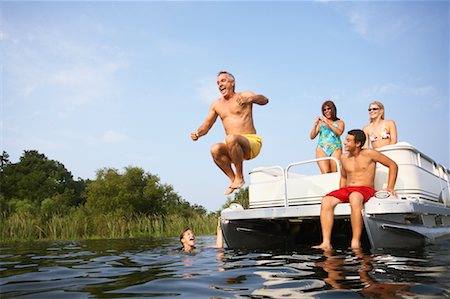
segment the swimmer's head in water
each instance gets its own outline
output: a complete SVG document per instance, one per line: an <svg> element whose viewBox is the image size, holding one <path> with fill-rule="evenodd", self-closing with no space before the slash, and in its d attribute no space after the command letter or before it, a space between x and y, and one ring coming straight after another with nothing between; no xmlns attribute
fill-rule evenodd
<svg viewBox="0 0 450 299"><path fill-rule="evenodd" d="M195 245L195 236L191 229L187 228L189 229L185 229L180 236L180 241L184 248L185 247L194 247Z"/></svg>

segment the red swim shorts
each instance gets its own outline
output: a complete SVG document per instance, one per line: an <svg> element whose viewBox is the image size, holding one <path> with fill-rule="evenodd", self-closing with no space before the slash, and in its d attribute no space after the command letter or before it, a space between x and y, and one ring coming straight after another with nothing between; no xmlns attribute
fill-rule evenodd
<svg viewBox="0 0 450 299"><path fill-rule="evenodd" d="M376 190L371 187L365 186L350 186L348 187L344 187L326 194L326 196L332 196L338 198L340 201L345 202L349 202L349 197L351 193L356 192L360 193L363 197L364 198L364 202L367 202L376 192Z"/></svg>

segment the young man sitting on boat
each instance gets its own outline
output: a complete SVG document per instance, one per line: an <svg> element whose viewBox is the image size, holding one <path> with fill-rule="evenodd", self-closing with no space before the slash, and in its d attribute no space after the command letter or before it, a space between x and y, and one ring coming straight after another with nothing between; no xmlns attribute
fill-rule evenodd
<svg viewBox="0 0 450 299"><path fill-rule="evenodd" d="M363 220L362 215L363 203L367 202L375 193L374 183L376 168L376 163L378 162L389 168L389 172L387 186L385 190L396 196L394 188L397 176L398 168L397 164L391 159L376 150L368 149L362 149L367 139L365 134L362 130L356 129L348 132L344 142L344 146L346 153L342 155L341 160L342 165L340 183L340 189L330 192L322 199L321 206L320 219L322 231L322 243L312 248L327 249L332 249L331 236L334 219L334 209L338 203L350 203L351 213L350 217L352 229L352 233L351 248L361 248L361 238L363 227Z"/></svg>

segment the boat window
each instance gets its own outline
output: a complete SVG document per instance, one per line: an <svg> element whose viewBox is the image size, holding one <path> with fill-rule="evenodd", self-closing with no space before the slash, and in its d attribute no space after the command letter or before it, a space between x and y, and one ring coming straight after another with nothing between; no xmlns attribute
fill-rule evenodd
<svg viewBox="0 0 450 299"><path fill-rule="evenodd" d="M433 169L433 174L438 175L436 176L440 176L439 168L437 164L434 162L432 163Z"/></svg>
<svg viewBox="0 0 450 299"><path fill-rule="evenodd" d="M440 164L438 168L439 172L439 177L445 180L447 180L447 179L444 167L441 165Z"/></svg>
<svg viewBox="0 0 450 299"><path fill-rule="evenodd" d="M435 169L434 163L425 158L426 157L421 156L421 167L426 170L432 173L436 174Z"/></svg>
<svg viewBox="0 0 450 299"><path fill-rule="evenodd" d="M417 153L417 164L420 168L422 166L421 163L421 157L420 153Z"/></svg>

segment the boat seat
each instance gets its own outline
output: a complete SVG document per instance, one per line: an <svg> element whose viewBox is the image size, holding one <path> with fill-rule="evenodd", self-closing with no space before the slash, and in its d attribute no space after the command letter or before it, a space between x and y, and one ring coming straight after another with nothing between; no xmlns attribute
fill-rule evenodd
<svg viewBox="0 0 450 299"><path fill-rule="evenodd" d="M289 206L308 204L315 204L320 203L323 197L328 193L339 188L340 174L335 172L335 173L322 174L318 175L299 177L293 177L289 176L287 183L287 194Z"/></svg>
<svg viewBox="0 0 450 299"><path fill-rule="evenodd" d="M428 200L444 202L450 203L448 186L448 182L435 174L416 165L408 164L398 164L399 169L395 189L399 195L405 194L419 198L423 198ZM375 189L379 190L384 188L388 180L388 168L378 163L375 180Z"/></svg>
<svg viewBox="0 0 450 299"><path fill-rule="evenodd" d="M283 207L286 203L286 191L288 206L302 205L307 204L316 204L321 202L323 196L329 192L338 188L340 178L338 173L323 174L311 176L307 176L296 173L289 173L285 186L284 177L280 169L257 169L250 173L251 183L249 189L249 208L277 207Z"/></svg>

